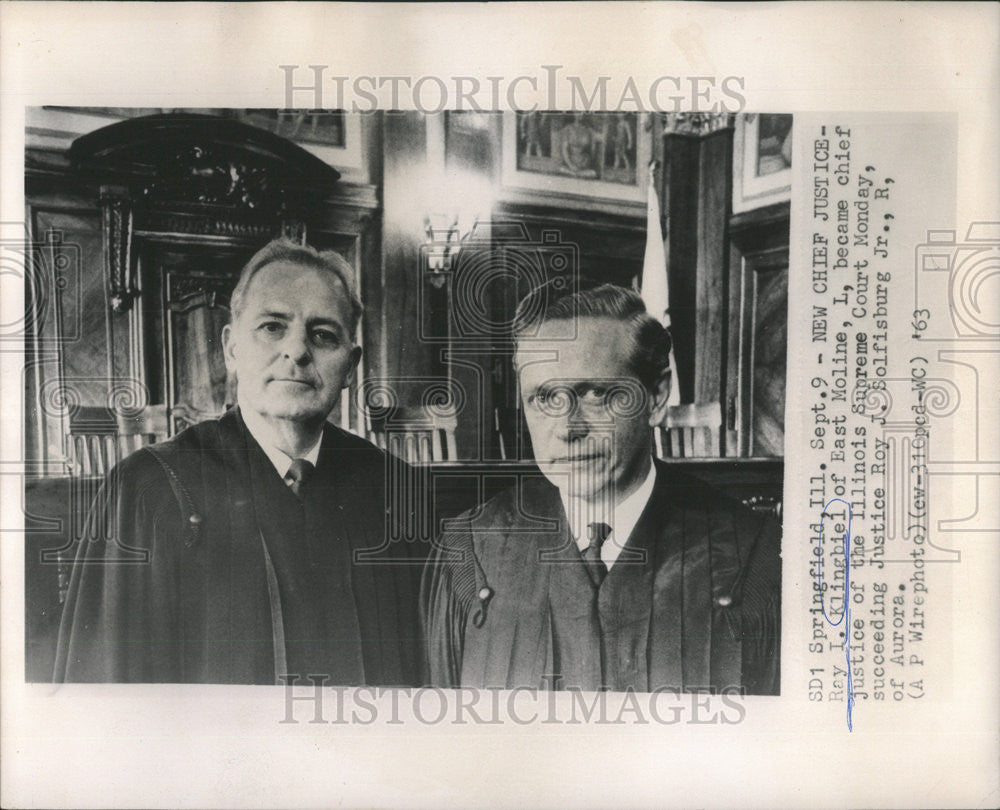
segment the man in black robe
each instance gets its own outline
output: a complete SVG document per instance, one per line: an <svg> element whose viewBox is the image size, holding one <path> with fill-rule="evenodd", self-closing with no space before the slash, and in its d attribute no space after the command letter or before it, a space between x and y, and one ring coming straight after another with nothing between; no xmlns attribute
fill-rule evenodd
<svg viewBox="0 0 1000 810"><path fill-rule="evenodd" d="M141 449L121 462L108 477L89 517L88 534L78 550L60 630L54 678L58 681L248 683L282 683L300 678L331 684L418 684L421 670L415 567L398 561L408 544L387 544L388 481L405 479L381 450L325 421L353 377L362 350L354 342L361 306L352 289L350 267L340 256L279 240L259 251L245 267L232 297L232 321L222 333L227 368L236 381L238 406L219 418L189 428L170 440Z"/></svg>
<svg viewBox="0 0 1000 810"><path fill-rule="evenodd" d="M669 333L647 313L640 297L629 289L604 285L558 297L550 286L532 292L518 308L516 362L524 411L539 472L458 519L438 542L424 575L422 599L430 680L437 686L608 689L617 691L700 690L774 694L779 693L780 529L773 519L762 516L652 457L653 428L663 420L669 392Z"/></svg>

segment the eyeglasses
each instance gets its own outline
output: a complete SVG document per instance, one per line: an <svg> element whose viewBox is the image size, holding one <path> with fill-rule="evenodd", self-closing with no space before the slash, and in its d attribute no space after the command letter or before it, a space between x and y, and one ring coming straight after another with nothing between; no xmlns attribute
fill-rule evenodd
<svg viewBox="0 0 1000 810"><path fill-rule="evenodd" d="M650 393L635 378L613 378L615 379L578 381L568 380L551 380L539 386L524 397L525 408L550 418L562 418L579 413L591 418L604 418L609 419L634 417L645 411L649 402Z"/></svg>

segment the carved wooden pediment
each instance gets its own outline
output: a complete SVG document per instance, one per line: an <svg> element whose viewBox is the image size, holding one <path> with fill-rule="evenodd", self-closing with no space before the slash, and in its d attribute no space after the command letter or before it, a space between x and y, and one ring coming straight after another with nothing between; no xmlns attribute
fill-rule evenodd
<svg viewBox="0 0 1000 810"><path fill-rule="evenodd" d="M120 312L128 310L137 293L132 245L134 233L183 241L211 239L252 245L262 244L280 233L303 242L310 216L333 191L340 172L296 144L277 135L232 119L189 113L170 113L124 120L79 137L70 145L69 156L74 171L99 183L104 225L106 272L113 309Z"/></svg>
<svg viewBox="0 0 1000 810"><path fill-rule="evenodd" d="M80 171L98 174L103 182L127 184L134 203L181 209L219 208L278 217L301 209L306 200L328 196L340 175L338 171L296 144L270 132L230 119L186 113L155 115L121 121L75 139L69 151L70 161Z"/></svg>

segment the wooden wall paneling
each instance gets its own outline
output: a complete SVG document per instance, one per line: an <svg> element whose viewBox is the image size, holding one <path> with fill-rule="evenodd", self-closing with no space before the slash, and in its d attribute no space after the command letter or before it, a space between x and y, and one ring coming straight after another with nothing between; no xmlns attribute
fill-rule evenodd
<svg viewBox="0 0 1000 810"><path fill-rule="evenodd" d="M787 355L787 294L789 205L785 203L734 216L730 223L729 300L729 322L726 355L727 360L726 393L728 455L772 457L783 457L784 413Z"/></svg>
<svg viewBox="0 0 1000 810"><path fill-rule="evenodd" d="M720 402L723 388L726 301L724 296L726 279L727 225L731 195L732 130L727 129L703 137L700 142L696 280L696 299L697 325L695 343L695 370L694 403ZM719 454L722 448L716 448L715 454Z"/></svg>
<svg viewBox="0 0 1000 810"><path fill-rule="evenodd" d="M749 414L744 412L745 403L741 395L740 357L743 343L741 318L743 297L742 270L743 257L737 244L730 244L727 294L726 371L724 382L723 400L724 455L728 457L744 457L748 454L747 443L742 441L744 429Z"/></svg>
<svg viewBox="0 0 1000 810"><path fill-rule="evenodd" d="M221 415L229 401L226 371L221 340L222 329L229 320L230 296L243 266L257 248L256 244L235 245L171 244L137 237L136 251L139 259L142 296L135 306L136 330L144 335L142 347L136 347L137 357L143 358L147 384L154 404L166 404L171 434L192 424Z"/></svg>
<svg viewBox="0 0 1000 810"><path fill-rule="evenodd" d="M366 378L380 376L379 327L378 315L383 293L380 281L380 220L377 190L374 186L338 186L338 193L316 212L307 234L307 242L321 250L335 250L345 258L355 271L355 288L365 307L357 340L363 351L362 358L354 383L345 390L337 411L331 415L331 420L363 436L366 429L363 409L359 407L358 394Z"/></svg>
<svg viewBox="0 0 1000 810"><path fill-rule="evenodd" d="M674 134L664 136L663 211L665 222L666 248L669 278L669 306L679 388L682 402L694 402L697 317L698 205L698 176L700 139Z"/></svg>
<svg viewBox="0 0 1000 810"><path fill-rule="evenodd" d="M709 132L669 131L663 137L664 172L661 198L664 202L665 231L670 284L670 312L682 403L706 403L719 401L722 395L725 360L723 346L725 341L727 228L731 194L732 128L725 126Z"/></svg>
<svg viewBox="0 0 1000 810"><path fill-rule="evenodd" d="M786 363L788 278L787 253L781 251L776 255L762 257L749 268L752 274L753 330L752 363L750 369L751 405L750 456L782 457L784 453L784 420Z"/></svg>
<svg viewBox="0 0 1000 810"><path fill-rule="evenodd" d="M84 191L71 188L61 195L50 182L41 186L26 180L26 211L27 233L25 304L33 314L25 319L25 458L43 474L66 474L66 444L70 418L76 407L106 408L113 378L113 351L109 350L112 324L109 317L102 267L101 221L95 200Z"/></svg>
<svg viewBox="0 0 1000 810"><path fill-rule="evenodd" d="M573 246L579 259L579 273L584 276L629 287L641 273L645 247L645 219L625 216L512 204L497 205L494 210L494 220L517 223L523 226L527 234L527 246L532 249L544 245L545 233L556 233L556 239L551 250L558 250L560 246Z"/></svg>

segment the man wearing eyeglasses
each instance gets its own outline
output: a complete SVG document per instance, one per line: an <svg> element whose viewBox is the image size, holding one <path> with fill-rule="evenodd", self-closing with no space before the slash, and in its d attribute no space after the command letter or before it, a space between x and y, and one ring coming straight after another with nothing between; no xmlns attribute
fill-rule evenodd
<svg viewBox="0 0 1000 810"><path fill-rule="evenodd" d="M680 689L777 695L780 651L779 526L652 457L653 430L664 418L669 391L669 333L647 313L638 293L609 284L553 298L551 288L536 289L518 307L515 361L524 413L541 476L527 477L476 512L465 513L441 539L424 575L422 602L431 683L440 686L654 691Z"/></svg>

